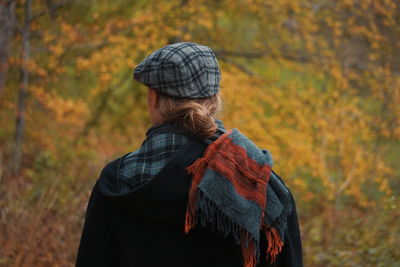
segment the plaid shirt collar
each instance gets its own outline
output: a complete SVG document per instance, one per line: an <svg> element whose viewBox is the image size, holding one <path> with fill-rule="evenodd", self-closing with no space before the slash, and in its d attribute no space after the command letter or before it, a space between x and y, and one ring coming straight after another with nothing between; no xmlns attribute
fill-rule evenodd
<svg viewBox="0 0 400 267"><path fill-rule="evenodd" d="M181 126L171 123L165 123L161 124L152 126L147 130L146 135L146 139L148 139L154 136L155 135L165 133L169 133L187 135L187 134ZM217 125L217 131L216 136L210 139L213 141L226 131L226 130L222 121L218 119L214 119Z"/></svg>
<svg viewBox="0 0 400 267"><path fill-rule="evenodd" d="M171 123L162 123L164 124L155 125L150 127L146 132L146 140L153 137L153 136L164 133L179 134L186 135L186 133L183 129L183 128L178 125Z"/></svg>
<svg viewBox="0 0 400 267"><path fill-rule="evenodd" d="M150 182L157 173L166 165L176 152L180 150L184 144L188 141L190 137L181 126L170 123L163 123L165 124L156 125L149 128L146 133L146 138L139 149L124 156L118 176L123 185L121 191L125 193L134 190L136 190ZM216 135L210 139L204 139L203 141L207 143L211 143L221 135L225 130L222 121L216 120L218 127Z"/></svg>

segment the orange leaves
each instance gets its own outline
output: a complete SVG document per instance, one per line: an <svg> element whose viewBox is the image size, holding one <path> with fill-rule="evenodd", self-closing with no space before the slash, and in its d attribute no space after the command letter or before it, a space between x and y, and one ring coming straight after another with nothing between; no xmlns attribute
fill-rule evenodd
<svg viewBox="0 0 400 267"><path fill-rule="evenodd" d="M35 56L30 68L36 80L31 89L35 98L62 124L81 125L90 110L96 110L99 101L106 92L115 92L118 98L103 100L113 102L103 112L132 118L121 114L128 110L137 117L143 130L147 119L145 110L134 109L129 106L140 102L143 95L131 78L131 69L151 51L173 41L192 41L206 43L216 50L256 52L260 57L227 57L225 61L221 58L222 72L222 93L225 98L225 109L221 116L228 126L239 128L261 145L272 150L277 160L278 167L283 167L284 176L295 177L301 196L310 200L308 175L320 183L319 192L313 194L331 201L335 196L361 198L363 184L373 175L368 164L372 164L375 151L371 148L377 140L400 138L399 82L394 72L399 69L397 57L399 28L396 22L397 3L391 0L365 1L348 0L315 2L246 0L242 1L145 1L126 4L101 2L88 9L90 20L77 20L73 13L57 19L55 25L43 20L34 29L42 39L36 41L38 45ZM121 95L127 94L129 88L137 99L120 103ZM254 73L254 78L239 70L241 65ZM127 80L120 86L114 86L119 79ZM384 156L376 160L384 165ZM108 124L95 127L112 127Z"/></svg>
<svg viewBox="0 0 400 267"><path fill-rule="evenodd" d="M76 63L77 69L81 71L82 70L86 70L90 69L91 65L91 64L90 60L86 59L87 58L78 57L76 61Z"/></svg>
<svg viewBox="0 0 400 267"><path fill-rule="evenodd" d="M82 126L84 122L83 120L86 116L88 112L86 105L81 101L66 100L62 98L53 96L53 97L48 99L48 102L46 102L46 106L49 110L53 112L56 121L76 126Z"/></svg>
<svg viewBox="0 0 400 267"><path fill-rule="evenodd" d="M73 1L57 10L55 18L47 14L37 19L32 27L30 73L25 146L27 170L32 173L37 171L34 166L38 151L48 150L72 165L77 165L86 170L85 176L94 179L102 163L139 147L149 124L144 88L133 81L132 70L148 53L170 42L191 41L207 44L216 51L232 51L245 56L218 55L222 68L222 90L224 110L220 116L228 128L235 127L249 136L261 147L270 150L275 160L275 168L295 194L302 222L307 266L361 266L374 265L395 250L395 244L371 263L363 251L353 250L376 239L375 247L384 246L385 240L381 241L382 229L371 235L369 230L378 225L374 220L387 221L391 228L396 214L399 168L398 163L400 131L400 85L398 0L280 1L251 0L195 1L118 1L97 1L89 5L84 1ZM0 96L1 120L5 122L0 131L0 149L7 156L7 147L11 146L17 89L20 85L19 69L23 61L19 59L21 35L14 36L10 60L10 74L6 89ZM366 230L352 222L357 216L373 219ZM74 251L64 243L56 252L72 260ZM384 206L387 213L379 218L369 214L374 207ZM34 13L48 10L44 3L53 1L34 1ZM81 192L88 182L62 185L70 191L72 187ZM63 177L76 176L76 171L65 168L58 174ZM46 170L39 175L45 179L51 179L51 173ZM19 1L16 14L22 14L23 1ZM343 232L347 234L341 241L333 240ZM68 206L72 199L64 199L58 202ZM75 227L71 231L77 236L80 230ZM37 266L45 266L61 264L54 262ZM386 244L394 244L397 239L390 239ZM72 225L80 225L78 218ZM352 246L345 247L346 241Z"/></svg>
<svg viewBox="0 0 400 267"><path fill-rule="evenodd" d="M64 52L64 49L62 44L61 43L57 43L49 47L49 49L53 54L53 55L57 57L61 56Z"/></svg>
<svg viewBox="0 0 400 267"><path fill-rule="evenodd" d="M47 114L52 117L55 122L75 127L79 127L83 126L84 119L88 114L88 109L86 104L81 100L64 99L56 94L50 92L46 92L43 88L39 87L32 86L30 88L30 92L35 99L44 107L47 109Z"/></svg>
<svg viewBox="0 0 400 267"><path fill-rule="evenodd" d="M62 22L60 25L61 30L63 35L72 42L79 41L77 40L81 39L81 34L80 34L78 29L72 25L65 22Z"/></svg>

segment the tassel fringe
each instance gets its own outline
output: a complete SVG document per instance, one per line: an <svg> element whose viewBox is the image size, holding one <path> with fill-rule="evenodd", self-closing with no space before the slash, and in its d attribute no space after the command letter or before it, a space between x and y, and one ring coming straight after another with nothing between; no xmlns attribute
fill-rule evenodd
<svg viewBox="0 0 400 267"><path fill-rule="evenodd" d="M240 226L234 222L210 200L201 192L198 192L197 205L193 214L187 211L186 216L186 220L185 231L189 232L195 225L200 224L203 226L209 225L214 226L210 229L216 229L217 232L224 235L225 237L231 234L234 238L237 244L241 246L244 262L244 267L256 267L260 253L258 244L259 240L254 239L254 237Z"/></svg>
<svg viewBox="0 0 400 267"><path fill-rule="evenodd" d="M276 260L277 255L281 252L283 245L283 241L282 241L278 232L275 228L271 227L265 229L265 232L267 240L267 251L266 255L270 260L273 264Z"/></svg>
<svg viewBox="0 0 400 267"><path fill-rule="evenodd" d="M220 209L198 189L198 187L207 168L209 157L206 156L198 159L191 165L186 168L187 172L192 175L193 179L189 191L188 202L185 219L185 233L187 233L199 223L204 226L209 225L214 226L210 229L214 229L225 236L232 234L237 244L241 246L244 260L244 267L256 267L260 254L258 236L257 239L247 231L233 221ZM277 255L281 252L283 246L283 242L279 232L275 227L267 227L266 225L268 218L265 217L264 210L261 217L261 228L263 228L267 241L267 249L266 254L271 263L275 263ZM247 170L235 162L236 168L240 172L254 182L262 182L266 183L269 181L263 181L258 177ZM224 156L228 156L224 152L220 151ZM278 219L278 224L284 222ZM280 230L279 224L277 228Z"/></svg>
<svg viewBox="0 0 400 267"><path fill-rule="evenodd" d="M244 262L244 267L255 267L258 261L257 256L255 252L256 248L255 247L255 243L253 239L246 248L242 246L242 251Z"/></svg>
<svg viewBox="0 0 400 267"><path fill-rule="evenodd" d="M186 212L185 227L185 233L188 233L195 225L196 216L195 215L197 203L197 196L196 198L198 186L205 170L208 162L207 161L204 157L197 159L193 164L188 167L187 167L186 171L193 176L192 184L189 191L189 199Z"/></svg>

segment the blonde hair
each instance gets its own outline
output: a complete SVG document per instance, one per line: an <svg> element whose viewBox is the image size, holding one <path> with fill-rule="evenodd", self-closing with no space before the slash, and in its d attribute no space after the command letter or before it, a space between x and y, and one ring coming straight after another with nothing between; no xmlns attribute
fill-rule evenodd
<svg viewBox="0 0 400 267"><path fill-rule="evenodd" d="M191 135L200 138L209 138L213 137L217 129L217 126L214 120L215 116L222 108L222 101L218 92L215 96L197 99L181 98L159 94L159 111L165 121L180 125Z"/></svg>

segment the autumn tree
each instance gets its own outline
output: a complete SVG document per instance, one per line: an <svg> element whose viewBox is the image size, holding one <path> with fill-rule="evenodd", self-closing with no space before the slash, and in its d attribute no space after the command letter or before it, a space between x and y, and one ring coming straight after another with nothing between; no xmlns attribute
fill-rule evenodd
<svg viewBox="0 0 400 267"><path fill-rule="evenodd" d="M275 160L274 170L281 175L295 196L299 212L307 266L394 266L400 262L400 255L396 248L399 241L400 226L393 223L399 215L400 170L398 165L400 128L400 91L399 72L400 4L398 0L278 1L242 0L200 1L129 1L123 0L90 2L86 1L31 1L31 14L27 14L27 1L0 1L0 20L0 65L8 66L7 77L2 66L0 76L5 82L0 97L0 183L0 225L0 266L73 266L88 194L104 163L139 147L150 122L146 109L146 89L131 80L133 68L151 51L172 42L189 41L205 44L214 48L222 68L222 92L224 100L224 111L220 116L228 127L235 127L252 138L259 146L270 150ZM21 89L25 90L23 138L20 142L22 160L20 174L12 175L13 152L18 145L15 138L18 127L15 123ZM24 58L25 42L29 42L29 58Z"/></svg>

